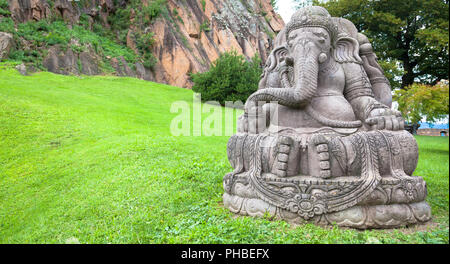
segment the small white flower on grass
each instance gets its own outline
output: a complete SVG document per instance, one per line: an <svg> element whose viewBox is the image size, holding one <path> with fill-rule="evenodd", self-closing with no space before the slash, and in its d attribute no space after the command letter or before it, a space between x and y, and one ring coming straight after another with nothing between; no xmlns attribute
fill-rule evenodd
<svg viewBox="0 0 450 264"><path fill-rule="evenodd" d="M73 237L66 239L65 244L80 244L79 240L77 238Z"/></svg>
<svg viewBox="0 0 450 264"><path fill-rule="evenodd" d="M378 239L374 237L368 237L366 241L366 244L382 244L382 242Z"/></svg>

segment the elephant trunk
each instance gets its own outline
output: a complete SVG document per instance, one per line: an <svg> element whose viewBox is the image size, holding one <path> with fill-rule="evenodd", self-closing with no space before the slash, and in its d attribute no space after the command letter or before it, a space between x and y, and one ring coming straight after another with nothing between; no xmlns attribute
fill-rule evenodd
<svg viewBox="0 0 450 264"><path fill-rule="evenodd" d="M293 100L296 101L298 106L303 106L309 103L315 94L317 89L318 81L319 64L318 57L321 52L317 49L310 49L308 45L298 45L295 50L294 65L294 76L295 82L293 92Z"/></svg>

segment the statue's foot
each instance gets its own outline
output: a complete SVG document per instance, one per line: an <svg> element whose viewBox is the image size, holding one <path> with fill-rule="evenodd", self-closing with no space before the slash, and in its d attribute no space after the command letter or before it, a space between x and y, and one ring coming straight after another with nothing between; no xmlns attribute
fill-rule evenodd
<svg viewBox="0 0 450 264"><path fill-rule="evenodd" d="M310 169L315 170L311 173L325 179L331 177L330 162L330 158L328 146L328 141L322 134L317 134L312 137L310 142L313 143L314 147L309 153L310 158Z"/></svg>
<svg viewBox="0 0 450 264"><path fill-rule="evenodd" d="M271 173L281 177L286 177L287 175L289 156L290 151L293 144L293 139L289 137L285 136L280 136L277 141L277 143L276 150L277 150L274 163L273 162Z"/></svg>

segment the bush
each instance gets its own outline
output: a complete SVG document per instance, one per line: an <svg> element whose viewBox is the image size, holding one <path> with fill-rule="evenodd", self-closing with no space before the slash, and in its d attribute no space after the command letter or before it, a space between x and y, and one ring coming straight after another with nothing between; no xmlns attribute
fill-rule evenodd
<svg viewBox="0 0 450 264"><path fill-rule="evenodd" d="M234 102L239 100L243 102L254 92L257 90L260 77L262 71L260 58L256 55L251 61L247 61L242 55L239 55L235 52L221 54L219 58L214 62L209 71L202 73L192 74L191 76L194 83L193 92L201 93L203 101L218 101L221 105L225 105L225 101L232 101Z"/></svg>
<svg viewBox="0 0 450 264"><path fill-rule="evenodd" d="M10 13L8 5L8 1L6 0L0 0L0 15L2 15L6 16L10 15Z"/></svg>
<svg viewBox="0 0 450 264"><path fill-rule="evenodd" d="M153 67L157 64L158 60L157 59L152 53L147 52L143 54L143 63L141 64L147 68L153 69Z"/></svg>
<svg viewBox="0 0 450 264"><path fill-rule="evenodd" d="M151 2L150 3L147 7L144 7L143 9L143 13L146 18L147 16L149 20L144 22L149 23L156 18L162 13L163 9L164 7L165 9L166 0L155 0Z"/></svg>
<svg viewBox="0 0 450 264"><path fill-rule="evenodd" d="M0 17L0 31L3 32L7 32L11 33L14 32L14 21L9 17Z"/></svg>

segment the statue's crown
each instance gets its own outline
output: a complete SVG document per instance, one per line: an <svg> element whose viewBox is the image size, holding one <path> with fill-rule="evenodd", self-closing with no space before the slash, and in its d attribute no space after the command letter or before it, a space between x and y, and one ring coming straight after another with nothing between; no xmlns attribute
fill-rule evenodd
<svg viewBox="0 0 450 264"><path fill-rule="evenodd" d="M289 36L289 33L293 30L305 27L320 27L326 29L329 33L332 40L336 38L338 34L338 27L333 21L330 15L326 9L322 7L318 6L308 6L300 9L293 14L290 22L286 26L286 36Z"/></svg>

